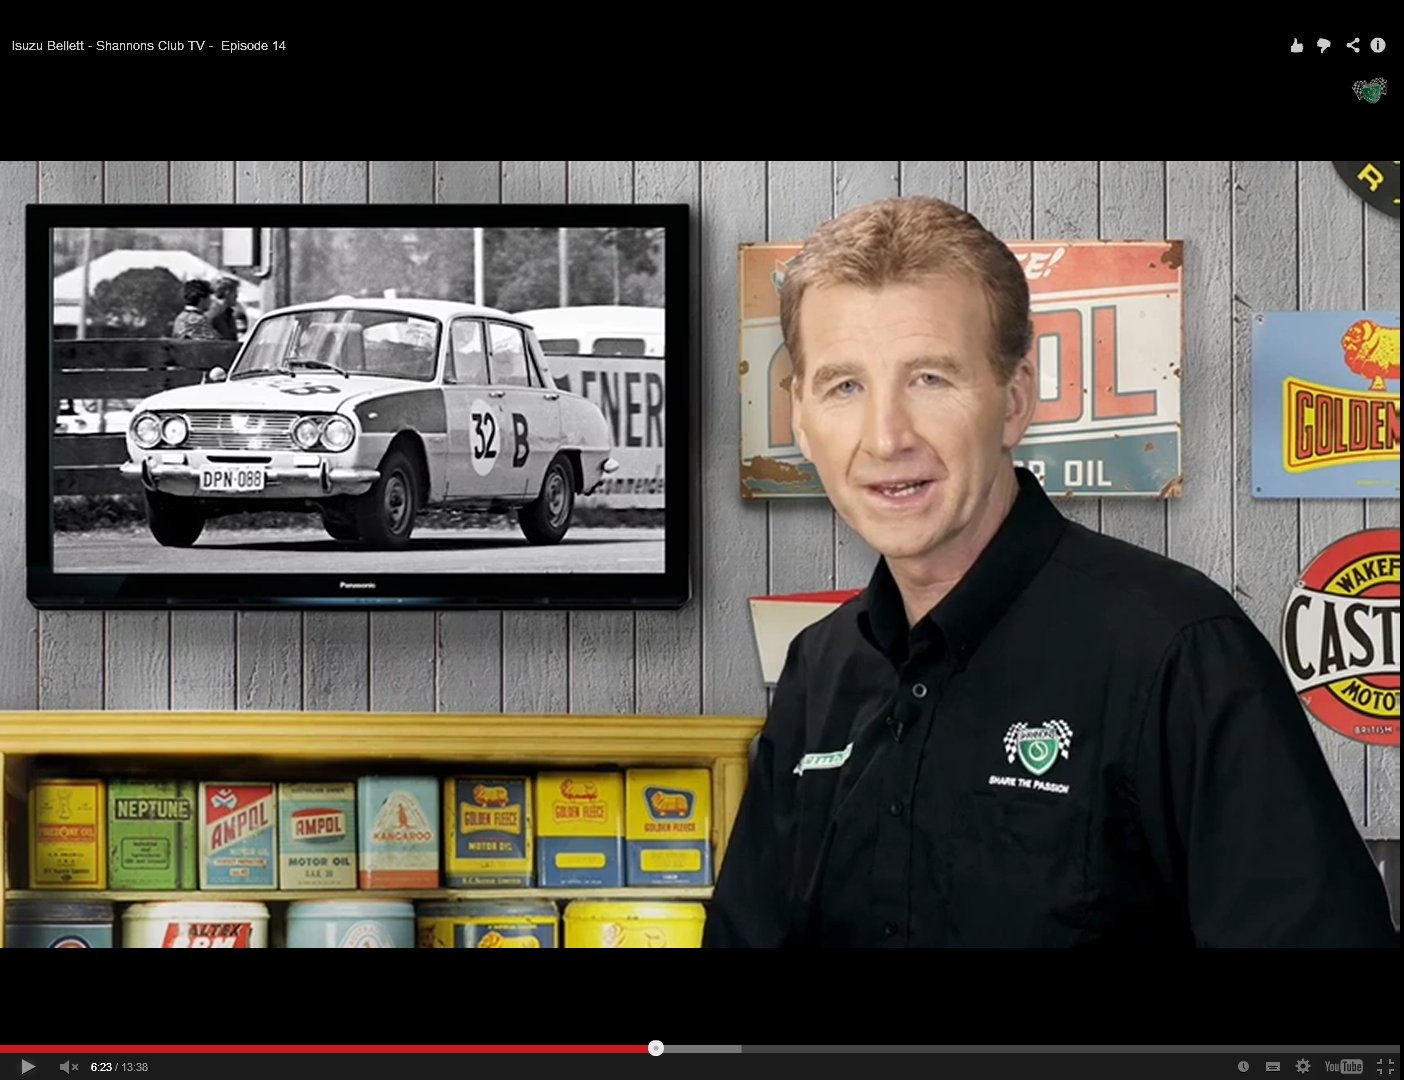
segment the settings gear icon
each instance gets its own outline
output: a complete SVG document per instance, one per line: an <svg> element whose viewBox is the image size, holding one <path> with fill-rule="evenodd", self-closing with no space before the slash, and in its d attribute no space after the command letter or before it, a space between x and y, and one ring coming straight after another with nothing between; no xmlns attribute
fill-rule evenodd
<svg viewBox="0 0 1404 1080"><path fill-rule="evenodd" d="M1309 1059L1299 1058L1296 1063L1296 1069L1299 1074L1304 1074L1309 1072L1311 1068L1311 1063Z"/></svg>

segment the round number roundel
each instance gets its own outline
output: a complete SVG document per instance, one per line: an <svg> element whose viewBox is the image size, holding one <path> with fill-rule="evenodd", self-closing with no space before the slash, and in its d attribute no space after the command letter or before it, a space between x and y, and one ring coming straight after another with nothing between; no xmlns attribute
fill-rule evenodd
<svg viewBox="0 0 1404 1080"><path fill-rule="evenodd" d="M475 399L470 406L469 448L474 471L481 476L487 476L492 470L497 460L501 443L501 435L496 411L481 399Z"/></svg>
<svg viewBox="0 0 1404 1080"><path fill-rule="evenodd" d="M1310 715L1339 734L1368 744L1400 746L1399 674L1400 530L1372 528L1345 537L1328 546L1306 568L1288 600L1283 623L1283 656L1293 685Z"/></svg>

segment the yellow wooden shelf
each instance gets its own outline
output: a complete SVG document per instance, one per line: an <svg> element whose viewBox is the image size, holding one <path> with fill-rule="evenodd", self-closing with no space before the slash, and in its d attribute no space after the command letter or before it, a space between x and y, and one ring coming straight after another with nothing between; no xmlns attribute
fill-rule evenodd
<svg viewBox="0 0 1404 1080"><path fill-rule="evenodd" d="M20 868L26 829L24 799L36 759L53 759L99 776L136 767L172 779L206 779L209 772L232 767L270 781L281 780L280 763L291 772L326 762L377 771L404 763L450 773L460 768L515 766L543 769L606 766L704 767L711 770L713 866L719 870L745 785L749 748L765 719L757 716L624 716L340 712L268 712L0 711L0 768L3 772L6 809L2 850L7 885L27 880ZM269 901L387 898L488 900L493 899L708 899L711 888L640 887L621 889L550 889L278 891L115 891L6 889L0 893L0 935L5 901L26 899L143 901L235 899Z"/></svg>

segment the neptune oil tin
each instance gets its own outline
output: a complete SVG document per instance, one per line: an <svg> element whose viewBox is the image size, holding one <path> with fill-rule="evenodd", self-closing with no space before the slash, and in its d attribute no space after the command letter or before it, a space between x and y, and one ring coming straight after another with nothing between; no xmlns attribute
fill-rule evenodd
<svg viewBox="0 0 1404 1080"><path fill-rule="evenodd" d="M112 780L108 785L108 887L115 890L194 890L197 886L198 851L197 786L193 781L144 781Z"/></svg>
<svg viewBox="0 0 1404 1080"><path fill-rule="evenodd" d="M411 902L394 900L365 900L361 901L299 901L288 906L286 948L415 948L415 912Z"/></svg>
<svg viewBox="0 0 1404 1080"><path fill-rule="evenodd" d="M276 791L272 784L203 782L200 786L201 855L199 876L201 889L276 889L277 883Z"/></svg>
<svg viewBox="0 0 1404 1080"><path fill-rule="evenodd" d="M353 782L339 783L281 783L278 794L279 828L280 888L285 890L314 889L355 889L357 885L356 862L356 788Z"/></svg>
<svg viewBox="0 0 1404 1080"><path fill-rule="evenodd" d="M10 901L5 904L5 948L112 948L114 912L111 902L42 901Z"/></svg>
<svg viewBox="0 0 1404 1080"><path fill-rule="evenodd" d="M370 776L360 778L357 785L359 887L365 889L400 889L437 888L440 883L440 832L438 808L438 781L432 776Z"/></svg>
<svg viewBox="0 0 1404 1080"><path fill-rule="evenodd" d="M434 901L419 904L417 912L418 942L420 948L559 948L559 910L551 901Z"/></svg>

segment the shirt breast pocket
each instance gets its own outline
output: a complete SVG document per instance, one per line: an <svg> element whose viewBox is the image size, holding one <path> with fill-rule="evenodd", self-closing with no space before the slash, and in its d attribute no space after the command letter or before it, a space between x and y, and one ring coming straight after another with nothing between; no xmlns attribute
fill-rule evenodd
<svg viewBox="0 0 1404 1080"><path fill-rule="evenodd" d="M1066 797L1025 795L1007 790L975 791L965 796L949 855L948 912L954 937L963 944L985 947L1074 945L1083 937L1086 917L1088 811Z"/></svg>

